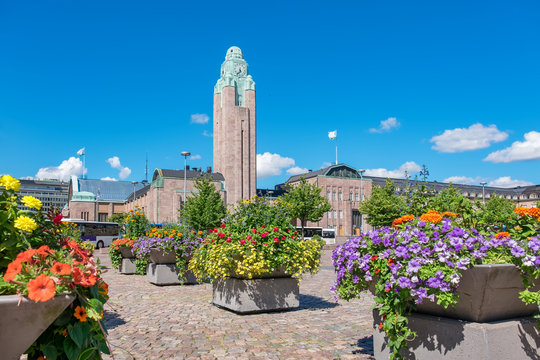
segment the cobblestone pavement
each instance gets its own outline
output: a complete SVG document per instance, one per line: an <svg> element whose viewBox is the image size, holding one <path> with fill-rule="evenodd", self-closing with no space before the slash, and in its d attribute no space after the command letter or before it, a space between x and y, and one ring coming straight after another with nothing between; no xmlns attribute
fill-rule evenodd
<svg viewBox="0 0 540 360"><path fill-rule="evenodd" d="M371 296L349 302L342 301L336 302L329 289L335 277L330 258L331 250L324 250L321 270L315 275L305 277L300 284L300 309L262 314L239 315L211 305L212 291L211 284L176 286L155 286L146 281L145 276L133 275L122 275L111 268L106 248L95 252L102 264L108 271L102 275L108 283L110 299L105 314L109 337L115 359L271 359L372 359L373 350L370 306L372 302Z"/></svg>

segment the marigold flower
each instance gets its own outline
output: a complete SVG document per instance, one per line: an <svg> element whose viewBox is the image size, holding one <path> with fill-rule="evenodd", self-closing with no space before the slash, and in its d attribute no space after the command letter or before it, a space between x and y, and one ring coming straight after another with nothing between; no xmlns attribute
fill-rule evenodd
<svg viewBox="0 0 540 360"><path fill-rule="evenodd" d="M22 269L22 265L21 261L17 260L15 260L9 264L3 278L5 279L3 280L8 282L15 279L16 275L20 273Z"/></svg>
<svg viewBox="0 0 540 360"><path fill-rule="evenodd" d="M71 266L68 264L67 263L55 262L55 264L50 268L51 272L61 275L67 275L71 274Z"/></svg>
<svg viewBox="0 0 540 360"><path fill-rule="evenodd" d="M37 224L35 220L27 216L21 215L22 216L18 216L14 223L14 227L24 231L31 232L35 230L37 228Z"/></svg>
<svg viewBox="0 0 540 360"><path fill-rule="evenodd" d="M444 212L440 215L445 216L457 217L459 215L456 213L446 211Z"/></svg>
<svg viewBox="0 0 540 360"><path fill-rule="evenodd" d="M425 222L438 223L442 221L442 216L438 212L433 210L429 210L428 212L420 216L420 220L424 221Z"/></svg>
<svg viewBox="0 0 540 360"><path fill-rule="evenodd" d="M202 235L204 233L202 231L198 231L198 235Z"/></svg>
<svg viewBox="0 0 540 360"><path fill-rule="evenodd" d="M403 223L408 222L414 220L414 216L410 214L409 215L405 215L401 217L396 219L392 222L392 226L395 227L398 225L400 225Z"/></svg>
<svg viewBox="0 0 540 360"><path fill-rule="evenodd" d="M40 301L45 302L53 298L55 294L56 288L53 280L48 276L44 274L40 274L34 279L28 282L27 289L28 287L28 297L36 302Z"/></svg>
<svg viewBox="0 0 540 360"><path fill-rule="evenodd" d="M21 200L24 205L30 208L34 208L38 210L40 210L42 206L42 204L40 200L32 196L24 196Z"/></svg>
<svg viewBox="0 0 540 360"><path fill-rule="evenodd" d="M82 306L77 306L75 309L74 316L82 322L86 322L88 316L84 307Z"/></svg>
<svg viewBox="0 0 540 360"><path fill-rule="evenodd" d="M0 186L5 186L6 190L10 190L19 191L20 187L20 181L16 179L9 175L3 175L0 179Z"/></svg>

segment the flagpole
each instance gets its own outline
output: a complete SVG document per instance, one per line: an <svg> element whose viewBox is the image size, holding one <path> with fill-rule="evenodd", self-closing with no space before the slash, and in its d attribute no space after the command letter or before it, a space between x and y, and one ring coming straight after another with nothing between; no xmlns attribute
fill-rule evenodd
<svg viewBox="0 0 540 360"><path fill-rule="evenodd" d="M338 152L337 139L336 142L336 166L338 163Z"/></svg>
<svg viewBox="0 0 540 360"><path fill-rule="evenodd" d="M83 158L83 172L82 170L83 174L83 179L85 179L85 175L84 170L85 170L85 166L86 156L84 151Z"/></svg>

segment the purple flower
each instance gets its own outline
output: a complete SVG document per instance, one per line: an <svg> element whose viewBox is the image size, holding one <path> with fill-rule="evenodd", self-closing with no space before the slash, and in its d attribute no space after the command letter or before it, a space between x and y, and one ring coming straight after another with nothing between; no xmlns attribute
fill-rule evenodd
<svg viewBox="0 0 540 360"><path fill-rule="evenodd" d="M420 227L423 227L427 224L423 221L421 219L418 223L419 228Z"/></svg>
<svg viewBox="0 0 540 360"><path fill-rule="evenodd" d="M439 278L435 277L430 277L427 281L427 285L432 288L439 288L441 284L441 280Z"/></svg>
<svg viewBox="0 0 540 360"><path fill-rule="evenodd" d="M514 246L516 247L512 247L511 251L512 255L516 256L517 257L522 257L526 254L525 253L524 249L519 246Z"/></svg>
<svg viewBox="0 0 540 360"><path fill-rule="evenodd" d="M401 288L405 289L406 288L410 288L411 286L411 282L409 278L402 276L398 278L398 284Z"/></svg>
<svg viewBox="0 0 540 360"><path fill-rule="evenodd" d="M424 301L422 300L427 297L427 290L424 288L419 288L417 289L413 289L411 292L413 296L416 296L415 302L416 304L420 304Z"/></svg>
<svg viewBox="0 0 540 360"><path fill-rule="evenodd" d="M418 258L414 258L409 262L407 270L407 273L411 274L412 273L416 273L420 270L421 266L421 265Z"/></svg>
<svg viewBox="0 0 540 360"><path fill-rule="evenodd" d="M410 257L407 246L401 245L399 245L395 250L395 254L397 257L408 258Z"/></svg>
<svg viewBox="0 0 540 360"><path fill-rule="evenodd" d="M531 250L535 251L539 251L540 249L540 240L536 237L531 237L528 243L528 246Z"/></svg>
<svg viewBox="0 0 540 360"><path fill-rule="evenodd" d="M354 275L352 279L353 283L357 284L359 281L359 277L356 275Z"/></svg>

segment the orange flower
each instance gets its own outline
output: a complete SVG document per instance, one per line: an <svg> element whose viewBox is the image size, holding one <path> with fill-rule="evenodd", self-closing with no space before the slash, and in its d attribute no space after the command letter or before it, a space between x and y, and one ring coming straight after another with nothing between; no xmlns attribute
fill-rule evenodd
<svg viewBox="0 0 540 360"><path fill-rule="evenodd" d="M42 256L43 257L45 257L54 252L54 250L51 250L48 245L44 245L37 249L36 253Z"/></svg>
<svg viewBox="0 0 540 360"><path fill-rule="evenodd" d="M94 275L88 274L82 271L79 267L75 267L72 272L73 278L73 282L78 285L82 285L84 287L88 287L92 286L96 283L97 279L98 278Z"/></svg>
<svg viewBox="0 0 540 360"><path fill-rule="evenodd" d="M44 302L49 300L53 298L55 294L56 288L53 280L48 276L44 274L41 274L34 279L28 282L28 297L36 302L40 301Z"/></svg>
<svg viewBox="0 0 540 360"><path fill-rule="evenodd" d="M109 288L107 283L103 282L101 282L98 287L98 293L100 293L102 295L107 295L108 293L108 288Z"/></svg>
<svg viewBox="0 0 540 360"><path fill-rule="evenodd" d="M33 255L35 255L37 251L36 249L29 249L19 254L18 253L16 260L18 260L22 262L28 262L32 259Z"/></svg>
<svg viewBox="0 0 540 360"><path fill-rule="evenodd" d="M500 232L496 234L495 235L496 238L501 239L505 238L510 237L510 234L507 232Z"/></svg>
<svg viewBox="0 0 540 360"><path fill-rule="evenodd" d="M405 215L401 217L396 219L392 222L392 226L395 227L398 225L400 225L403 223L408 222L414 220L414 216L410 214L409 215Z"/></svg>
<svg viewBox="0 0 540 360"><path fill-rule="evenodd" d="M445 216L457 217L459 215L456 213L451 212L445 211L447 212L444 212L440 215Z"/></svg>
<svg viewBox="0 0 540 360"><path fill-rule="evenodd" d="M380 323L378 328L380 329L378 330L382 329L383 325L382 321L381 323Z"/></svg>
<svg viewBox="0 0 540 360"><path fill-rule="evenodd" d="M62 334L64 337L67 336L68 331L66 330L68 329L64 329L62 332Z"/></svg>
<svg viewBox="0 0 540 360"><path fill-rule="evenodd" d="M75 309L74 316L82 322L86 322L88 314L87 316L87 314L84 307L82 306L77 306Z"/></svg>
<svg viewBox="0 0 540 360"><path fill-rule="evenodd" d="M52 272L61 275L67 275L71 274L71 266L68 264L59 262L55 262L55 263L50 269Z"/></svg>
<svg viewBox="0 0 540 360"><path fill-rule="evenodd" d="M36 360L47 360L47 357L43 356L39 356Z"/></svg>
<svg viewBox="0 0 540 360"><path fill-rule="evenodd" d="M204 233L202 231L198 231L198 235L202 235Z"/></svg>
<svg viewBox="0 0 540 360"><path fill-rule="evenodd" d="M433 210L429 210L428 212L420 216L420 220L424 221L425 222L438 223L442 221L442 216L438 212Z"/></svg>
<svg viewBox="0 0 540 360"><path fill-rule="evenodd" d="M15 260L8 265L6 272L4 275L4 281L8 282L15 279L16 275L19 274L22 269L22 264L20 260Z"/></svg>

